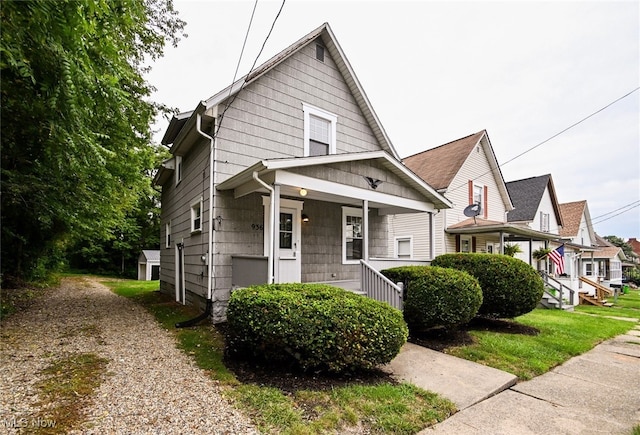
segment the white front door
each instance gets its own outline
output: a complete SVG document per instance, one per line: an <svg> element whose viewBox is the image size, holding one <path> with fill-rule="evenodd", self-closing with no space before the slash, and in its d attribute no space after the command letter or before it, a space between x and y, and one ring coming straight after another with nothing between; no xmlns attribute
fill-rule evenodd
<svg viewBox="0 0 640 435"><path fill-rule="evenodd" d="M264 256L270 255L269 244L270 237L274 239L275 246L274 269L274 283L301 282L301 213L303 206L303 202L289 199L280 199L280 208L275 217L275 225L276 229L275 234L271 232L269 217L270 197L263 197L264 215Z"/></svg>
<svg viewBox="0 0 640 435"><path fill-rule="evenodd" d="M301 276L300 234L300 225L301 217L299 209L281 207L279 212L277 224L279 229L276 242L278 247L277 276L276 278L278 283L293 282L301 282Z"/></svg>

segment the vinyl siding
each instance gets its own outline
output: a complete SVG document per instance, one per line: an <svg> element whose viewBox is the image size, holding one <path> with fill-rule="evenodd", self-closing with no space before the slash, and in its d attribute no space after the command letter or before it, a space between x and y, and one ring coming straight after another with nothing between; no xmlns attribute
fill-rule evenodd
<svg viewBox="0 0 640 435"><path fill-rule="evenodd" d="M554 210L551 195L546 187L545 190L540 201L535 217L532 223L528 224L530 228L537 231L541 231L541 218L540 214L541 212L549 214L549 232L557 234L560 229L558 221Z"/></svg>
<svg viewBox="0 0 640 435"><path fill-rule="evenodd" d="M375 151L382 149L327 51L324 63L315 60L315 44L310 43L241 91L225 113L225 106L218 107L218 114L224 116L216 142L216 163L215 186L260 160L303 156L303 102L337 115L336 153ZM171 248L163 248L161 256L161 291L174 295L175 291L175 244L185 240L185 277L188 302L202 304L206 296L207 280L207 265L201 260L208 247L209 142L203 139L197 141L183 158L183 181L176 187L173 176L162 188L161 238L164 242L165 222L172 222ZM213 254L214 321L223 320L232 285L232 255L263 255L264 243L262 194L254 193L235 200L231 191L221 192L216 190L214 194L215 242ZM301 234L302 282L354 279L359 277L359 265L342 265L342 205L306 200L303 210L313 221L302 226ZM352 162L321 168L312 167L296 170L307 175L333 180L339 179L350 185L367 187L362 175L374 176L385 181L377 190L409 198L423 199L394 175L375 163L365 162ZM384 256L387 251L387 218L371 210L369 256ZM190 233L190 204L202 196L202 233Z"/></svg>

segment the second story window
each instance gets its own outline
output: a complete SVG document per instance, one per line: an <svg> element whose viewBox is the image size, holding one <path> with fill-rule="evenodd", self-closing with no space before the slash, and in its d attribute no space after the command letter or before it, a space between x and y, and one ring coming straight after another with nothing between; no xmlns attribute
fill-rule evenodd
<svg viewBox="0 0 640 435"><path fill-rule="evenodd" d="M540 212L540 231L543 232L549 232L549 215L548 213Z"/></svg>
<svg viewBox="0 0 640 435"><path fill-rule="evenodd" d="M309 105L303 104L304 122L304 157L336 154L336 134L337 116L318 108Z"/></svg>
<svg viewBox="0 0 640 435"><path fill-rule="evenodd" d="M199 201L194 202L191 206L191 232L193 233L202 231L202 199L197 200Z"/></svg>
<svg viewBox="0 0 640 435"><path fill-rule="evenodd" d="M178 185L182 179L182 156L175 156L175 184Z"/></svg>

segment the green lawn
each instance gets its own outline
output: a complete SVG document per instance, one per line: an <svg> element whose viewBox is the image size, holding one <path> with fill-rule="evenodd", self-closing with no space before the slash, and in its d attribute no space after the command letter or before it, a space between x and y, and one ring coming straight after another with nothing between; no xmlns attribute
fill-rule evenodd
<svg viewBox="0 0 640 435"><path fill-rule="evenodd" d="M558 310L537 309L527 314L519 317L513 321L539 329L539 335L523 335L481 330L473 330L469 331L477 343L447 349L447 353L515 374L521 380L527 380L544 373L572 357L586 352L599 343L629 330L634 326L633 322L612 319L599 316L584 315Z"/></svg>
<svg viewBox="0 0 640 435"><path fill-rule="evenodd" d="M455 405L449 401L412 385L383 382L373 385L365 385L355 382L351 385L313 390L300 389L293 392L286 392L274 387L239 382L234 375L224 364L224 340L218 329L206 322L194 327L176 330L174 324L192 318L199 314L194 308L177 304L169 296L158 293L158 281L151 282L105 279L101 281L118 294L132 299L152 312L163 327L175 334L178 345L184 352L192 356L198 365L219 382L227 396L250 417L259 429L264 432L287 434L313 434L341 432L344 428L360 425L374 433L391 434L414 434L425 428L445 419L455 412Z"/></svg>
<svg viewBox="0 0 640 435"><path fill-rule="evenodd" d="M600 316L611 316L633 318L640 319L640 290L630 290L628 294L620 295L616 298L613 296L608 297L607 301L615 304L611 307L600 307L592 305L580 305L575 308L576 312L592 314Z"/></svg>
<svg viewBox="0 0 640 435"><path fill-rule="evenodd" d="M224 387L225 394L250 416L261 431L288 434L311 434L337 432L346 427L360 425L376 433L411 434L445 419L455 411L453 403L408 384L348 385L326 390L299 390L287 393L277 388L239 382L224 364L224 339L219 330L207 323L191 328L176 330L174 324L200 314L195 309L174 303L171 298L156 291L159 283L121 280L104 280L105 284L121 295L131 298L151 311L165 328L175 334L179 347L192 356L200 367L204 369ZM605 317L611 315L640 318L640 291L620 297L615 308L577 307L577 313L554 310L537 309L512 321L538 329L538 335L505 333L488 330L469 330L476 342L470 345L447 348L447 353L516 374L520 380L526 380L544 373L573 357L589 350L602 341L632 329L634 323Z"/></svg>

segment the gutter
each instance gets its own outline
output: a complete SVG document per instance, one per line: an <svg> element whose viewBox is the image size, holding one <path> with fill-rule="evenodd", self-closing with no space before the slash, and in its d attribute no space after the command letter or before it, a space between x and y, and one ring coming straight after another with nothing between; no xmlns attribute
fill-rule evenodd
<svg viewBox="0 0 640 435"><path fill-rule="evenodd" d="M203 132L201 128L201 122L202 116L198 112L196 120L196 130L201 136L209 140L210 144L209 169L210 169L209 180L208 235L209 233L206 263L207 263L207 290L206 309L204 313L197 317L183 322L176 323L175 327L178 328L188 327L194 325L210 316L212 312L213 300L212 302L213 287L212 283L215 277L213 275L213 247L214 243L213 218L213 179L216 167L215 152L215 138Z"/></svg>
<svg viewBox="0 0 640 435"><path fill-rule="evenodd" d="M270 229L269 233L268 268L269 273L268 284L273 284L275 280L274 276L275 242L274 231L275 233L275 217L276 213L275 206L275 193L274 188L266 183L258 177L258 171L253 171L252 178L270 192L270 212L269 221Z"/></svg>

